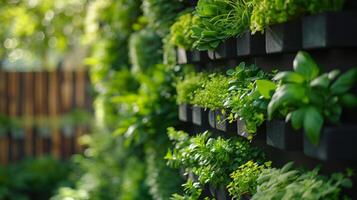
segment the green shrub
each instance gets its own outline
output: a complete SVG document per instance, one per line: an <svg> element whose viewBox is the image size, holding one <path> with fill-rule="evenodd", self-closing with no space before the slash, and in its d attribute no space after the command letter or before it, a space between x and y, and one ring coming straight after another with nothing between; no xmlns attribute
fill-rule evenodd
<svg viewBox="0 0 357 200"><path fill-rule="evenodd" d="M224 101L227 96L227 93L229 85L229 79L225 76L218 74L211 74L205 81L202 87L197 90L196 91L192 100L192 104L200 106L205 108L214 109L224 109L223 105Z"/></svg>

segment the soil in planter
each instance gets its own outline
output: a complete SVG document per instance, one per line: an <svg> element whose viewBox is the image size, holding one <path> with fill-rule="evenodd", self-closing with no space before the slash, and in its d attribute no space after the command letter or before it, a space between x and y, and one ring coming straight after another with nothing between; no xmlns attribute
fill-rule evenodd
<svg viewBox="0 0 357 200"><path fill-rule="evenodd" d="M302 148L302 141L303 135L301 131L297 131L292 128L291 124L284 121L276 120L272 120L274 121L270 121L266 122L266 143L269 145L279 149L286 150L301 150Z"/></svg>
<svg viewBox="0 0 357 200"><path fill-rule="evenodd" d="M318 145L314 145L310 142L306 136L304 136L304 153L309 156L322 160L326 161L327 160L338 160L357 161L357 147L356 143L357 139L357 125L348 125L344 124L338 127L324 127L321 133L320 141Z"/></svg>

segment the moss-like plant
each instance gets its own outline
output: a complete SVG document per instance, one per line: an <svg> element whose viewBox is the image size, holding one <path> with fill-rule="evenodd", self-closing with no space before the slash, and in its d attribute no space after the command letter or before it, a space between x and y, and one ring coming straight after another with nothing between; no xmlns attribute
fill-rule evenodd
<svg viewBox="0 0 357 200"><path fill-rule="evenodd" d="M186 13L179 17L177 21L171 26L170 31L170 43L178 47L188 50L192 49L194 41L192 37L193 32L192 31L192 26L195 22L194 21L198 18L190 13Z"/></svg>
<svg viewBox="0 0 357 200"><path fill-rule="evenodd" d="M177 94L177 103L179 104L186 103L190 104L193 102L195 91L202 87L208 77L206 74L202 73L192 73L187 75L186 75L184 79L178 81L176 86Z"/></svg>
<svg viewBox="0 0 357 200"><path fill-rule="evenodd" d="M267 162L262 165L259 165L259 164L252 161L248 161L248 162L243 165L242 165L235 171L230 175L232 179L232 180L227 187L228 191L232 198L235 199L240 200L243 196L247 197L254 195L256 191L257 185L257 180L259 176L263 170L270 167L271 166L271 162Z"/></svg>
<svg viewBox="0 0 357 200"><path fill-rule="evenodd" d="M253 9L251 19L250 29L254 32L259 31L263 31L267 26L279 23L283 23L301 16L305 14L312 14L327 11L334 11L338 10L342 8L345 0L253 0Z"/></svg>
<svg viewBox="0 0 357 200"><path fill-rule="evenodd" d="M144 16L147 18L149 27L156 31L156 33L163 37L168 33L170 27L174 22L178 14L183 9L183 5L181 2L174 0L143 0L142 3L142 8Z"/></svg>
<svg viewBox="0 0 357 200"><path fill-rule="evenodd" d="M207 80L206 78L206 80L202 86L202 87L197 90L196 90L192 103L196 105L211 109L224 109L223 105L224 101L227 96L228 89L229 85L229 80L227 77L220 74L211 74Z"/></svg>

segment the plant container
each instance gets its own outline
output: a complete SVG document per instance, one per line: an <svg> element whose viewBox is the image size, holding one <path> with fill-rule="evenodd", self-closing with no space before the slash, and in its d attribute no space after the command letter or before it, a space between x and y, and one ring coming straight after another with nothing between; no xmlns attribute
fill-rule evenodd
<svg viewBox="0 0 357 200"><path fill-rule="evenodd" d="M215 110L211 110L211 108L208 113L208 117L209 125L211 128L216 128L216 114Z"/></svg>
<svg viewBox="0 0 357 200"><path fill-rule="evenodd" d="M244 34L237 38L237 55L240 56L255 56L264 55L265 53L265 35L263 34L257 33L253 35L248 31L247 30Z"/></svg>
<svg viewBox="0 0 357 200"><path fill-rule="evenodd" d="M186 49L181 48L177 48L176 54L177 58L177 63L180 64L186 64L192 62L192 53L189 51L184 50Z"/></svg>
<svg viewBox="0 0 357 200"><path fill-rule="evenodd" d="M277 53L294 52L300 50L302 46L302 30L301 20L295 20L284 23L278 24L276 24L271 26L266 29L266 52L269 53Z"/></svg>
<svg viewBox="0 0 357 200"><path fill-rule="evenodd" d="M230 38L221 43L217 48L214 53L215 53L215 59L229 59L236 58L237 56L237 40L234 38Z"/></svg>
<svg viewBox="0 0 357 200"><path fill-rule="evenodd" d="M209 50L207 51L207 55L209 59L210 60L216 60L216 57L215 50Z"/></svg>
<svg viewBox="0 0 357 200"><path fill-rule="evenodd" d="M228 193L228 192L225 187L224 185L219 185L221 186L216 187L212 185L209 185L209 190L212 196L217 200L225 200L230 199Z"/></svg>
<svg viewBox="0 0 357 200"><path fill-rule="evenodd" d="M178 111L179 116L179 120L185 122L192 122L192 107L186 104L180 104L179 107L179 113Z"/></svg>
<svg viewBox="0 0 357 200"><path fill-rule="evenodd" d="M340 12L328 12L310 16L303 17L302 27L303 37L303 48L308 49L324 48L341 47L350 47L357 46L357 11L342 11Z"/></svg>
<svg viewBox="0 0 357 200"><path fill-rule="evenodd" d="M236 132L237 128L237 123L230 123L228 119L227 121L227 114L223 112L220 109L215 111L216 123L216 129L221 131L226 132L232 133Z"/></svg>
<svg viewBox="0 0 357 200"><path fill-rule="evenodd" d="M336 127L324 127L321 133L320 142L316 145L312 144L304 133L304 147L303 145L305 155L326 161L327 160L336 160L353 161L357 161L357 147L356 143L357 139L357 125L343 125Z"/></svg>
<svg viewBox="0 0 357 200"><path fill-rule="evenodd" d="M192 120L193 124L200 126L203 129L208 129L210 125L209 126L209 122L208 118L209 113L208 109L203 108L198 106L193 106L192 109Z"/></svg>
<svg viewBox="0 0 357 200"><path fill-rule="evenodd" d="M209 59L207 51L204 51L194 50L191 52L191 56L192 62L196 63L203 62L207 62Z"/></svg>
<svg viewBox="0 0 357 200"><path fill-rule="evenodd" d="M303 139L303 135L301 131L294 130L290 123L286 123L285 121L281 120L274 120L270 121L266 121L266 143L269 145L282 150L288 150L292 151L297 150L302 150Z"/></svg>

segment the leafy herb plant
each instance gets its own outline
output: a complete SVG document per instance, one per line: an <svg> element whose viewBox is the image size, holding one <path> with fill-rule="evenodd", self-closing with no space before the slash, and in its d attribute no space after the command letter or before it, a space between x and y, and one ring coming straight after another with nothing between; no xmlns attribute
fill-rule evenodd
<svg viewBox="0 0 357 200"><path fill-rule="evenodd" d="M186 172L191 171L198 176L198 179L201 184L205 184L209 183L216 186L228 184L230 179L229 174L249 160L253 160L261 162L264 158L263 152L257 148L251 146L247 140L239 138L224 139L220 137L216 138L210 137L209 131L190 138L187 133L180 131L176 131L172 128L168 128L168 135L174 144L174 148L167 153L166 158L170 166L178 168L182 168L186 170Z"/></svg>
<svg viewBox="0 0 357 200"><path fill-rule="evenodd" d="M299 52L294 61L294 71L280 72L273 78L281 82L276 90L268 106L268 115L270 120L279 109L281 115L286 116L287 121L291 121L292 126L296 129L304 128L305 133L313 144L318 144L321 130L325 122L326 123L338 124L341 116L343 106L350 107L357 106L357 97L348 91L354 86L357 79L357 68L354 68L341 75L338 70L334 70L328 73L324 73L320 75L320 70L318 66L307 52Z"/></svg>
<svg viewBox="0 0 357 200"><path fill-rule="evenodd" d="M252 200L269 200L273 199L290 200L298 200L302 199L321 200L325 199L334 200L338 200L340 196L341 188L344 187L350 188L352 184L351 180L347 177L351 175L350 171L346 175L339 173L335 173L330 178L318 175L318 169L311 171L305 172L298 170L292 170L292 163L288 163L282 169L270 168L264 169L257 179L257 184L258 184L256 193L253 195Z"/></svg>
<svg viewBox="0 0 357 200"><path fill-rule="evenodd" d="M231 0L199 0L196 9L196 15L200 18L194 23L193 30L193 37L196 41L194 44L194 46L201 50L214 49L223 41L228 38L239 35L245 31L249 26L250 20L250 16L252 9L252 5L250 0L237 0L239 1Z"/></svg>
<svg viewBox="0 0 357 200"><path fill-rule="evenodd" d="M233 115L232 118L235 119L239 119L244 121L246 126L247 131L249 134L253 134L257 132L257 127L265 121L266 117L266 111L270 96L270 94L275 90L275 84L268 81L272 75L264 72L260 69L254 65L245 65L245 63L239 63L241 64L234 69L227 70L227 74L229 75L229 85L228 94L224 104L225 108L229 109Z"/></svg>
<svg viewBox="0 0 357 200"><path fill-rule="evenodd" d="M249 197L255 194L257 186L257 180L259 176L263 170L268 168L271 166L271 162L266 162L265 164L261 165L252 161L248 161L248 162L243 165L242 165L235 171L230 175L232 179L232 180L227 187L230 195L231 195L233 199L237 199L239 200L244 196Z"/></svg>

